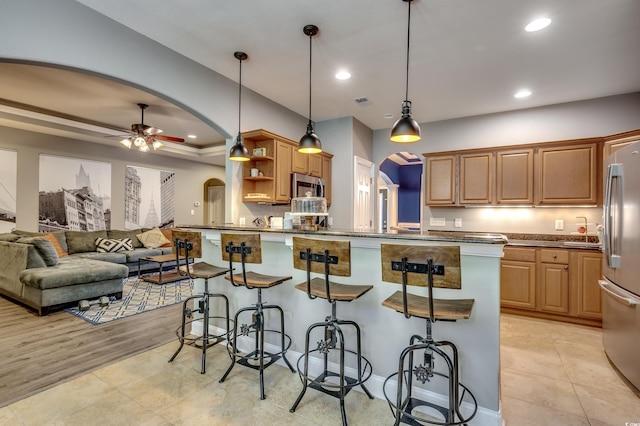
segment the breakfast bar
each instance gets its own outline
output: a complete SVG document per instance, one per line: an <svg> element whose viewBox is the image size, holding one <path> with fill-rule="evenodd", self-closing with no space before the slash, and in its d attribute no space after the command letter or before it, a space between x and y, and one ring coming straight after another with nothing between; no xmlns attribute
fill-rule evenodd
<svg viewBox="0 0 640 426"><path fill-rule="evenodd" d="M452 341L459 349L460 381L474 393L478 403L478 412L470 424L497 426L501 424L499 381L500 262L507 239L500 234L475 234L453 233L449 235L422 233L397 234L328 229L313 231L227 226L188 227L202 232L202 257L209 263L223 266L221 237L222 233L260 233L262 243L262 264L250 264L251 270L266 274L293 276L292 280L271 289L265 296L268 302L281 306L285 314L286 332L293 341L287 356L294 365L304 348L307 325L330 313L329 305L313 303L305 293L294 289L294 285L306 280L306 272L293 268L292 249L292 237L297 236L331 240L349 240L351 247L351 276L339 279L343 283L373 285L373 289L355 303L342 306L342 316L358 322L362 330L362 352L371 363L373 372L366 386L375 397L384 399L383 386L385 378L397 370L399 355L413 334L424 335L425 322L417 318L405 319L403 315L382 306L383 301L398 290L400 286L382 281L380 244L431 245L460 245L461 289L435 288L433 296L445 299L475 299L470 318L464 321L438 322L434 330L434 339ZM254 303L252 293L246 289L233 287L222 276L209 281L210 291L228 294L231 311ZM411 287L410 292L426 295L425 287ZM196 281L196 291L204 284ZM445 367L436 365L436 371Z"/></svg>

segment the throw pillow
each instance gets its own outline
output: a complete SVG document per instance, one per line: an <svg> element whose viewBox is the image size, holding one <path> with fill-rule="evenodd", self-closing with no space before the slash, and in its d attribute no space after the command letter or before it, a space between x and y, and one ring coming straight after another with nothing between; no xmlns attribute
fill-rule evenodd
<svg viewBox="0 0 640 426"><path fill-rule="evenodd" d="M96 238L96 251L104 253L108 252L129 251L133 250L132 242L130 238L120 239Z"/></svg>
<svg viewBox="0 0 640 426"><path fill-rule="evenodd" d="M138 238L146 248L152 249L157 248L165 244L170 242L162 233L159 228L154 228L150 230L137 235Z"/></svg>
<svg viewBox="0 0 640 426"><path fill-rule="evenodd" d="M59 258L63 257L68 255L68 254L61 246L57 237L53 233L50 233L41 235L43 239L44 238L50 241L56 251Z"/></svg>
<svg viewBox="0 0 640 426"><path fill-rule="evenodd" d="M173 228L169 228L167 229L161 229L162 234L168 239L168 242L160 246L161 247L172 247L174 243L173 241L172 232L173 232Z"/></svg>
<svg viewBox="0 0 640 426"><path fill-rule="evenodd" d="M46 266L56 266L58 263L58 256L56 250L48 239L39 236L37 237L23 237L15 241L18 243L31 245L35 247L35 251L39 256L42 260Z"/></svg>
<svg viewBox="0 0 640 426"><path fill-rule="evenodd" d="M107 233L109 239L121 239L130 238L132 242L133 248L142 248L143 244L139 240L136 235L145 231L144 229L138 228L140 229L124 230L108 230Z"/></svg>

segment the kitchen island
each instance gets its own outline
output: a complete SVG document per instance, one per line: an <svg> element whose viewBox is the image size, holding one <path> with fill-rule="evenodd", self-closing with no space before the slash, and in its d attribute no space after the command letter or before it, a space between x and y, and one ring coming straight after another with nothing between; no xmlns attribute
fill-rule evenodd
<svg viewBox="0 0 640 426"><path fill-rule="evenodd" d="M267 274L294 276L291 281L265 291L263 297L268 303L280 305L285 313L286 331L293 343L287 355L294 365L304 348L305 333L308 326L330 314L330 304L323 300L310 300L305 293L294 289L294 285L306 280L306 273L293 268L292 249L292 236L297 235L312 238L349 240L351 244L351 277L338 277L336 281L353 284L369 284L374 286L372 290L353 303L339 303L338 316L358 322L362 330L363 355L368 358L373 367L373 375L366 383L369 390L378 398L384 398L382 390L384 379L397 370L398 356L413 334L425 335L425 320L418 318L405 319L402 314L381 306L382 301L401 288L396 284L383 282L381 276L380 244L460 245L461 256L462 290L434 289L438 298L473 298L475 302L470 319L454 322L437 322L434 327L434 339L449 340L456 344L460 352L460 379L474 394L478 402L478 412L470 424L501 426L499 376L500 260L507 240L504 236L493 234L458 234L443 236L416 233L406 234L385 234L332 229L315 231L263 229L231 226L210 226L206 227L182 227L202 231L203 260L223 267L220 237L222 233L252 232L261 234L263 263L259 265L249 265L248 269ZM211 292L223 292L229 296L231 312L255 302L255 291L233 287L223 278L216 278L209 283ZM426 288L410 287L412 293L426 294ZM196 291L202 290L202 283L196 283ZM443 365L436 365L436 370L442 371Z"/></svg>

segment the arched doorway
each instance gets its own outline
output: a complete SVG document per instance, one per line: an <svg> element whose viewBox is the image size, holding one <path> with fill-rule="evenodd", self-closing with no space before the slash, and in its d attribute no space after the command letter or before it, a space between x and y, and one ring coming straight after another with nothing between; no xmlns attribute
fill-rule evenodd
<svg viewBox="0 0 640 426"><path fill-rule="evenodd" d="M378 202L379 232L419 232L421 227L422 209L422 187L423 163L418 155L407 152L396 152L386 157L379 165L378 194Z"/></svg>
<svg viewBox="0 0 640 426"><path fill-rule="evenodd" d="M204 216L203 220L205 225L221 225L225 223L225 183L221 180L217 178L208 179L204 184Z"/></svg>

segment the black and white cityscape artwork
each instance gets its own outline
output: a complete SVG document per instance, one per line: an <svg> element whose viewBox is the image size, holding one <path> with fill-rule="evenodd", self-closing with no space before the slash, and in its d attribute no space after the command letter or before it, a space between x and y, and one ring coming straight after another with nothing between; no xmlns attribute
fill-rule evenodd
<svg viewBox="0 0 640 426"><path fill-rule="evenodd" d="M4 233L12 231L15 227L16 221L16 206L17 184L17 151L0 149L0 233Z"/></svg>
<svg viewBox="0 0 640 426"><path fill-rule="evenodd" d="M174 226L175 210L175 172L132 166L126 166L125 189L125 229L152 228L170 228Z"/></svg>
<svg viewBox="0 0 640 426"><path fill-rule="evenodd" d="M52 232L58 230L79 230L88 231L110 229L111 221L111 164L89 160L52 156L41 154L39 165L39 232Z"/></svg>

